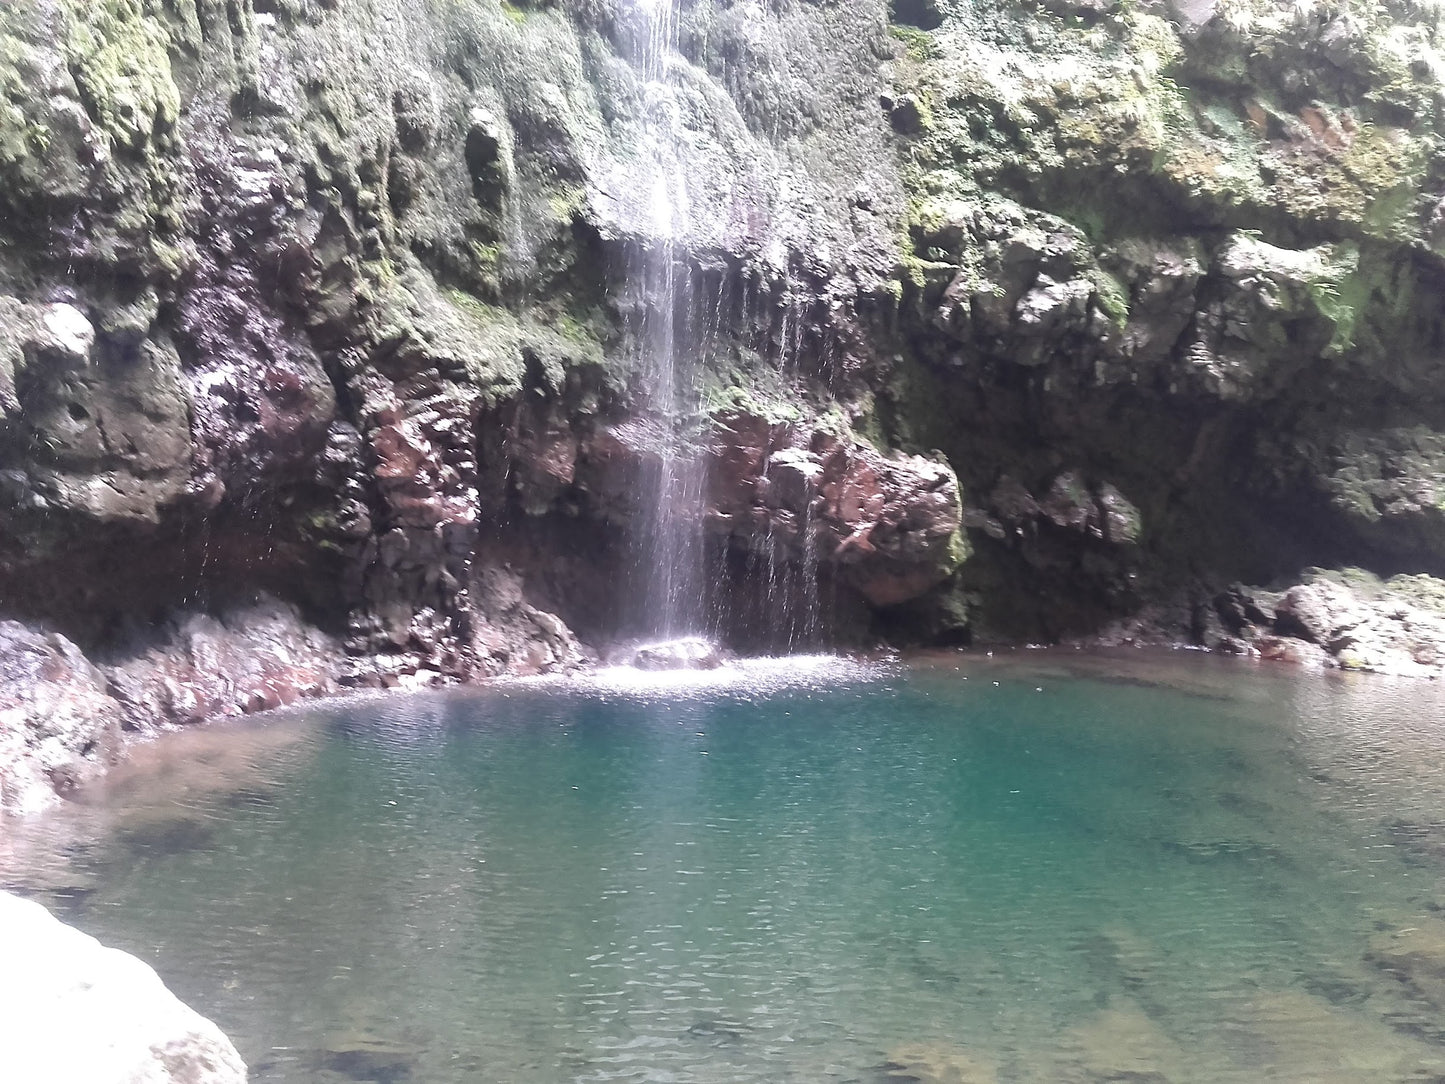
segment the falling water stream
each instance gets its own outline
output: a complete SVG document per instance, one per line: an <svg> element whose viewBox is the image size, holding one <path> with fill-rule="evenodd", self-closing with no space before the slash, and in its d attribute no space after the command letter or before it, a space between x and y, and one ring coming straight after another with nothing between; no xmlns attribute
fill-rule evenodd
<svg viewBox="0 0 1445 1084"><path fill-rule="evenodd" d="M676 0L637 0L637 12L644 23L633 60L642 82L644 163L648 172L647 239L633 272L642 302L642 324L638 340L647 410L656 427L650 439L656 454L649 485L651 499L644 542L640 547L643 613L640 624L645 634L665 640L702 632L704 624L701 518L706 466L694 435L700 413L700 385L696 353L689 348L679 314L688 311L687 276L678 274L678 237L686 232L689 214L686 185L678 147L678 105L669 72L677 41Z"/></svg>
<svg viewBox="0 0 1445 1084"><path fill-rule="evenodd" d="M715 638L728 622L715 601L703 531L707 475L702 363L731 306L726 276L693 275L682 255L698 230L687 182L685 96L680 91L685 60L679 55L679 0L632 0L633 33L630 60L639 81L640 182L636 186L638 247L630 269L629 292L635 300L635 347L642 384L645 460L643 509L637 546L636 634L659 642ZM792 448L789 467L805 477L802 513L780 530L770 521L752 545L744 577L762 590L756 602L745 603L733 617L754 640L778 651L816 650L823 638L818 582L819 566L812 513L818 466ZM777 296L760 277L745 276L740 284L743 329L776 326L761 351L783 381L800 382L798 361L803 352L803 308L781 237L760 239L782 279L781 308L772 312ZM775 117L771 138L780 138Z"/></svg>

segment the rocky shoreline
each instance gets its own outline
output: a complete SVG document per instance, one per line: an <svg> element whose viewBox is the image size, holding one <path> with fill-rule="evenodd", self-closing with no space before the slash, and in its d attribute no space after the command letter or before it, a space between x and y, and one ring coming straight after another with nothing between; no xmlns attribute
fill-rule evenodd
<svg viewBox="0 0 1445 1084"><path fill-rule="evenodd" d="M150 636L136 638L128 652L115 646L88 654L58 632L10 621L0 622L0 815L39 811L101 776L123 756L127 744L167 730L378 686L402 691L454 683L456 679L415 664L380 681L357 681L357 662L334 638L307 624L295 607L268 597L213 617L196 613L175 615ZM1382 580L1358 569L1310 571L1296 584L1275 591L1238 585L1166 606L1151 606L1090 636L1062 641L1080 647L1185 647L1313 669L1329 668L1428 679L1445 676L1445 582L1422 574ZM561 622L535 610L530 620L546 639L534 649L515 651L508 674L579 671L613 655L579 642ZM681 664L657 657L661 648L630 650L644 669ZM707 667L722 663L714 646L688 641ZM548 644L570 647L560 660Z"/></svg>
<svg viewBox="0 0 1445 1084"><path fill-rule="evenodd" d="M1331 570L1311 569L1295 584L1273 590L1236 584L1210 596L1143 608L1138 615L1072 642L1093 646L1194 646L1227 655L1281 662L1315 669L1332 668L1377 674L1435 679L1445 674L1445 581L1426 575L1399 575L1385 580L1358 569Z"/></svg>
<svg viewBox="0 0 1445 1084"><path fill-rule="evenodd" d="M266 599L213 616L194 613L179 615L137 640L129 651L116 647L88 655L62 633L12 621L0 621L0 812L22 813L41 809L100 776L123 755L125 744L165 729L272 708L337 691L343 653L334 639L305 624L293 606Z"/></svg>

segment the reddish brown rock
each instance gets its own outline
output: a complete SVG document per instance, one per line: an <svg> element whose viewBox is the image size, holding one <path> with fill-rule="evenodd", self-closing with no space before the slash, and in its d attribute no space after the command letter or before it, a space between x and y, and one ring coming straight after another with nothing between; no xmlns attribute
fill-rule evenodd
<svg viewBox="0 0 1445 1084"><path fill-rule="evenodd" d="M104 667L108 691L117 704L123 728L142 733L169 725L189 725L209 719L270 709L334 691L342 651L337 641L306 624L292 606L270 599L262 599L248 606L230 610L217 617L194 613L179 616L158 642L142 653Z"/></svg>
<svg viewBox="0 0 1445 1084"><path fill-rule="evenodd" d="M792 423L770 423L753 415L731 414L718 418L710 450L706 519L710 530L727 535L732 543L746 549L785 544L797 559L831 563L873 606L886 607L916 598L945 579L964 556L961 503L956 478L945 464L919 456L886 455L859 440Z"/></svg>
<svg viewBox="0 0 1445 1084"><path fill-rule="evenodd" d="M305 623L293 607L265 597L249 605L228 610L218 617L194 613L178 614L145 644L107 662L95 663L65 636L10 621L0 622L0 812L36 810L104 773L121 755L123 733L144 734L169 726L191 724L208 718L260 711L333 691L341 659L340 644Z"/></svg>

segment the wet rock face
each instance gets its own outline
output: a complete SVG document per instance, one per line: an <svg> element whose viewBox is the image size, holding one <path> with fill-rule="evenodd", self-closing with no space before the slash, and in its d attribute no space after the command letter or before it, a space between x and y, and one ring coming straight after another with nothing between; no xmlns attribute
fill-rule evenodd
<svg viewBox="0 0 1445 1084"><path fill-rule="evenodd" d="M725 409L711 416L694 449L706 479L701 501L693 511L721 586L714 602L724 612L747 614L753 600L735 597L757 586L738 579L766 580L776 590L807 594L807 584L827 579L862 608L886 609L920 597L944 582L967 555L958 482L948 465L928 457L878 449L842 428L807 419L775 423L760 415ZM655 477L665 437L656 419L635 416L612 422L599 418L572 425L524 411L514 418L505 456L514 504L526 516L586 520L634 546L647 525L649 477ZM777 649L765 613L752 618L753 646ZM613 625L602 624L602 636L617 634L617 613L626 611L625 593L612 591ZM840 622L855 632L868 626L866 613L851 612ZM801 606L797 598L775 595L768 604L775 610ZM605 560L604 534L593 542L595 560ZM638 571L623 568L623 580L632 583Z"/></svg>
<svg viewBox="0 0 1445 1084"><path fill-rule="evenodd" d="M71 515L93 524L111 521L156 521L161 507L181 493L188 475L190 446L179 362L172 347L126 334L99 332L80 308L70 303L31 304L0 297L0 446L5 463L0 486L0 502L16 516Z"/></svg>
<svg viewBox="0 0 1445 1084"><path fill-rule="evenodd" d="M1412 564L1434 564L1445 545L1445 436L1422 426L1374 431L1352 431L1338 435L1331 451L1329 469L1319 483L1329 495L1331 506L1340 513L1347 531L1371 548Z"/></svg>
<svg viewBox="0 0 1445 1084"><path fill-rule="evenodd" d="M148 1084L245 1084L247 1069L233 1045L214 1024L180 1002L164 985L154 970L129 954L102 946L95 939L57 921L38 904L0 892L0 950L6 961L6 981L0 988L0 1072L6 1080L83 1080L101 1084L124 1081Z"/></svg>
<svg viewBox="0 0 1445 1084"><path fill-rule="evenodd" d="M622 299L617 269L660 240L646 198L657 161L643 151L644 99L687 129L665 166L685 178L690 200L674 239L700 274L776 294L796 263L808 284L796 304L817 316L829 295L843 320L856 320L858 285L876 291L893 272L893 221L904 199L873 94L887 42L882 0L826 16L806 6L768 9L766 27L722 4L689 7L674 87L645 89L632 63L644 22L632 7L568 3L513 12L461 4L420 11L397 0L366 0L346 10L315 0L268 6L42 4L24 0L0 17L0 509L0 595L15 611L99 640L126 612L281 589L326 627L346 630L349 680L363 685L467 680L502 670L567 667L586 655L548 607L510 601L495 569L530 591L554 555L507 565L489 542L513 515L546 515L579 502L581 448L596 416L625 423L635 401L634 299ZM753 348L775 324L766 303L728 313L727 335ZM88 584L116 562L141 574ZM606 502L587 496L588 512L615 526ZM46 579L69 585L64 603L50 603Z"/></svg>
<svg viewBox="0 0 1445 1084"><path fill-rule="evenodd" d="M885 455L865 443L817 428L769 423L760 417L736 414L719 417L710 452L706 521L708 528L745 550L781 544L796 560L835 565L840 577L876 607L889 607L915 598L946 580L968 553L961 529L961 503L958 482L947 465L921 456Z"/></svg>
<svg viewBox="0 0 1445 1084"><path fill-rule="evenodd" d="M1439 109L1436 36L1406 4L1310 19L1282 8L1241 2L1139 6L971 4L946 8L924 33L900 27L892 100L926 99L930 116L901 142L910 194L908 265L898 325L905 348L885 395L897 424L918 446L940 448L957 470L973 507L975 555L965 571L984 625L1042 639L1166 598L1187 584L1215 594L1232 579L1291 581L1307 566L1347 564L1437 572L1432 442L1443 426L1438 311L1415 300L1439 289L1439 260L1420 256L1437 232ZM1053 478L1075 469L1089 485L1110 482L1138 511L1142 529L1130 568L1103 577L1084 567L1110 561L1087 531L1053 554L995 537L1008 520L984 498L1008 474L1041 503ZM1050 599L1033 617L1020 617L1037 593Z"/></svg>

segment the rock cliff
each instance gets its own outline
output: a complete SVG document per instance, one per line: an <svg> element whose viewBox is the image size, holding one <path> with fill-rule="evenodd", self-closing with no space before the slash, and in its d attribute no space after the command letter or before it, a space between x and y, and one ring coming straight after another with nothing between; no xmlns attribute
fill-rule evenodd
<svg viewBox="0 0 1445 1084"><path fill-rule="evenodd" d="M675 259L677 340L703 408L692 437L710 472L699 506L717 631L739 648L908 640L999 642L1085 637L1167 608L1187 638L1241 639L1213 623L1238 583L1291 587L1309 567L1359 566L1385 576L1445 574L1445 309L1442 17L1432 4L1243 0L699 0L682 6L664 80L645 80L633 60L648 22L629 0L15 0L0 11L0 610L71 658L82 694L123 702L130 664L174 641L169 629L277 597L339 649L338 681L401 686L581 665L630 631L646 490L662 424L645 394L638 262L664 244ZM660 239L647 197L664 166L686 197L674 236ZM660 125L674 135L662 166L647 141Z"/></svg>

